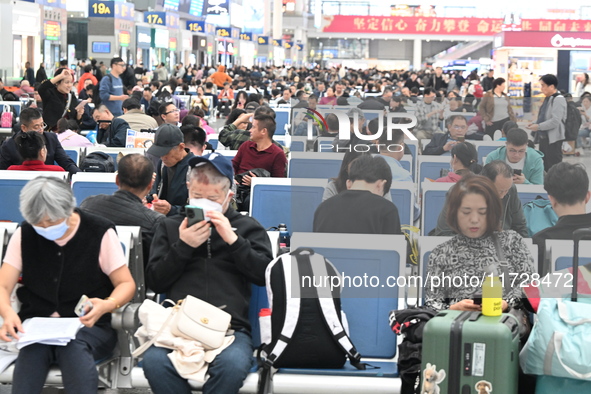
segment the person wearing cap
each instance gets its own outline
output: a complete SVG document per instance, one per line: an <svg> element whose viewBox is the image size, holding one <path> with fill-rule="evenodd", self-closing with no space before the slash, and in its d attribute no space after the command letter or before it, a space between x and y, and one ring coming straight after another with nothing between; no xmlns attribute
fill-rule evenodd
<svg viewBox="0 0 591 394"><path fill-rule="evenodd" d="M202 387L203 394L238 393L251 367L253 350L248 316L251 293L251 283L261 286L265 285L265 270L272 257L271 245L265 230L255 219L240 214L229 206L233 196L234 173L229 159L216 152L202 157L190 158L186 184L189 191L189 205L203 208L206 219L189 227L187 218L183 215L166 218L157 229L152 244L151 254L146 270L146 285L158 293L165 293L173 299L182 299L190 295L205 300L215 306L225 305L224 310L231 315L231 328L235 331L233 343L219 353L209 365L207 373L209 377ZM154 394L191 394L191 389L186 379L180 376L169 357L171 349L151 346L143 356L143 371Z"/></svg>
<svg viewBox="0 0 591 394"><path fill-rule="evenodd" d="M338 134L335 138L333 144L333 148L335 152L343 152L350 151L353 147L359 143L365 143L358 138L354 131L356 127L358 131L363 134L367 134L364 127L365 121L365 116L362 110L358 108L352 108L346 113L350 121L350 138L346 140L340 140ZM357 117L357 124L355 124L355 120Z"/></svg>
<svg viewBox="0 0 591 394"><path fill-rule="evenodd" d="M97 142L108 147L125 147L127 131L130 127L128 123L123 119L115 117L107 107L106 105L101 105L93 111L93 118L99 125L99 129L97 135Z"/></svg>
<svg viewBox="0 0 591 394"><path fill-rule="evenodd" d="M122 105L124 115L119 116L119 118L125 120L129 125L130 129L136 131L140 131L143 129L155 130L158 126L156 120L152 117L147 115L141 110L141 106L140 101L136 98L129 98L124 101Z"/></svg>
<svg viewBox="0 0 591 394"><path fill-rule="evenodd" d="M186 204L188 197L187 187L185 181L189 161L194 155L186 147L184 141L184 136L180 128L175 125L167 124L163 124L157 130L155 135L154 144L149 148L147 152L152 155L160 158L156 170L156 180L152 188L151 193L154 198L153 203L154 210L168 216L172 216L179 213L181 207Z"/></svg>

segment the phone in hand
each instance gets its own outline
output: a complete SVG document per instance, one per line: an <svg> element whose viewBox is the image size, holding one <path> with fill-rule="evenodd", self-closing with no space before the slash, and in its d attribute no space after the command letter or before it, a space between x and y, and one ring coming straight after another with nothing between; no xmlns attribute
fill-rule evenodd
<svg viewBox="0 0 591 394"><path fill-rule="evenodd" d="M185 205L185 210L188 221L188 227L190 227L195 224L201 221L205 220L204 212L202 208L188 205L186 207Z"/></svg>
<svg viewBox="0 0 591 394"><path fill-rule="evenodd" d="M522 170L518 169L513 169L514 176L515 175L520 175L522 174Z"/></svg>
<svg viewBox="0 0 591 394"><path fill-rule="evenodd" d="M458 138L457 136L457 141L460 142L460 143L465 141L465 136L459 136Z"/></svg>
<svg viewBox="0 0 591 394"><path fill-rule="evenodd" d="M482 305L482 293L477 293L473 295L472 299L475 305Z"/></svg>
<svg viewBox="0 0 591 394"><path fill-rule="evenodd" d="M93 309L93 305L89 299L86 295L82 295L79 301L76 306L75 305L74 311L77 316L82 317Z"/></svg>

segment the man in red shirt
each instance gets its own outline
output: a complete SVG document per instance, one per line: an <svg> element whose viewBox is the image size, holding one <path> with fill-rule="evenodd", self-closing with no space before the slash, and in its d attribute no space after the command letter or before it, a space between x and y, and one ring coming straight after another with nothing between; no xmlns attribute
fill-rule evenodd
<svg viewBox="0 0 591 394"><path fill-rule="evenodd" d="M276 127L276 123L272 116L259 114L255 116L252 124L250 141L243 143L232 161L235 173L240 174L256 168L261 168L269 171L272 177L286 177L286 171L287 159L282 149L273 144L272 140ZM251 173L251 175L244 176L242 184L250 187L250 178L255 175Z"/></svg>

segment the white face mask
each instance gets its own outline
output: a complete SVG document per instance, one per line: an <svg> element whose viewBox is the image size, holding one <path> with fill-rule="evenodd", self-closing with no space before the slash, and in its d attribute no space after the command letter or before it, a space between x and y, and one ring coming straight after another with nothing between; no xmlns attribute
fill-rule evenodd
<svg viewBox="0 0 591 394"><path fill-rule="evenodd" d="M223 213L223 205L226 201L227 195L222 204L212 201L206 198L199 198L197 199L193 198L189 200L189 205L201 208L205 211L203 212L211 211L215 211ZM210 218L206 216L204 220L210 221Z"/></svg>

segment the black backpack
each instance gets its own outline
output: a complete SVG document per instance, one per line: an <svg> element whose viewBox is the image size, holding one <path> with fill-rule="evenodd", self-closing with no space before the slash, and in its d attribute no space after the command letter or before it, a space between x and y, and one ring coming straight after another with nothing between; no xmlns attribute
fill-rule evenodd
<svg viewBox="0 0 591 394"><path fill-rule="evenodd" d="M270 392L271 368L342 368L348 356L351 364L359 369L366 369L367 364L361 363L360 356L343 328L341 312L340 287L320 290L307 283L305 278L341 276L334 265L323 256L307 248L299 248L293 252L279 256L269 264L266 270L266 285L271 311L271 343L262 343L258 353L258 358L262 367L258 390L260 394ZM302 279L300 286L294 285L295 278ZM325 300L332 295L332 302L320 302ZM292 296L288 300L289 286ZM286 273L284 267L291 271Z"/></svg>
<svg viewBox="0 0 591 394"><path fill-rule="evenodd" d="M10 91L8 91L2 95L2 101L20 101L18 96L16 96L16 94Z"/></svg>
<svg viewBox="0 0 591 394"><path fill-rule="evenodd" d="M85 156L80 165L80 170L84 172L115 172L115 166L113 158L109 154L102 152L98 151L96 152L92 152Z"/></svg>
<svg viewBox="0 0 591 394"><path fill-rule="evenodd" d="M567 115L565 123L565 140L569 141L573 141L577 139L578 133L580 128L582 124L582 119L581 114L575 103L567 101Z"/></svg>

